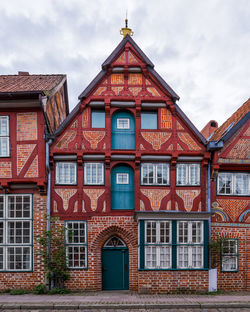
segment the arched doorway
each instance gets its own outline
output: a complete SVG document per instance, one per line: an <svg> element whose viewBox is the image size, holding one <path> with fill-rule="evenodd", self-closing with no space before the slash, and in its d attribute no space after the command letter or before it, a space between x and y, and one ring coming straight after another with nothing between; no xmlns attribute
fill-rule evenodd
<svg viewBox="0 0 250 312"><path fill-rule="evenodd" d="M113 210L117 210L121 209L130 210L134 209L134 172L132 168L130 166L121 164L114 167L111 172L111 209Z"/></svg>
<svg viewBox="0 0 250 312"><path fill-rule="evenodd" d="M114 149L120 149L124 150L129 149L135 149L135 120L133 114L128 111L117 111L119 112L115 112L112 116L111 127L111 148Z"/></svg>
<svg viewBox="0 0 250 312"><path fill-rule="evenodd" d="M117 236L111 236L105 243L102 249L102 290L125 290L129 289L129 254L128 249L126 245L122 239Z"/></svg>

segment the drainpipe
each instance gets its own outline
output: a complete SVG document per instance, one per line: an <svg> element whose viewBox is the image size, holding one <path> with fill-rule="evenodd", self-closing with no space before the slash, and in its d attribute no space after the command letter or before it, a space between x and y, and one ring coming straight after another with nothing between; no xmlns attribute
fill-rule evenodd
<svg viewBox="0 0 250 312"><path fill-rule="evenodd" d="M46 168L48 184L47 191L47 223L46 228L47 232L50 231L50 219L51 205L50 207L51 199L51 173L49 163L49 148L53 141L52 139L48 139L50 140L46 141ZM48 236L47 241L47 248L48 258L48 262L50 262L50 239ZM48 289L52 288L51 287L50 283L50 279L49 278L49 283L47 286Z"/></svg>
<svg viewBox="0 0 250 312"><path fill-rule="evenodd" d="M208 197L207 202L208 208L208 212L211 212L211 159L209 159L208 166ZM211 216L209 216L208 226L209 238L209 242L210 244L211 234ZM211 267L211 260L209 256L209 270Z"/></svg>

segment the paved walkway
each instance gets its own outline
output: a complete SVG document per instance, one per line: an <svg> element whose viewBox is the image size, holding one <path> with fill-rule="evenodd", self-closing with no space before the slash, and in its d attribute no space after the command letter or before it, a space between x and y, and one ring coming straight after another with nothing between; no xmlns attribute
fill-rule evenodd
<svg viewBox="0 0 250 312"><path fill-rule="evenodd" d="M31 294L21 295L0 294L0 311L15 310L49 310L78 310L91 311L95 310L122 311L155 311L159 310L174 311L198 311L223 311L220 309L229 309L233 311L250 311L250 293L229 293L221 295L144 295L127 291L105 291L101 292L85 292L76 294L64 295L35 295Z"/></svg>

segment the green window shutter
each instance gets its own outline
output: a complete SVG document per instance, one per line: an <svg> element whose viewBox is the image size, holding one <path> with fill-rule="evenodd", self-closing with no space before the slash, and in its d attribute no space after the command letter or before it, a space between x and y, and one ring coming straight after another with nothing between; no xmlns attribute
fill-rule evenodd
<svg viewBox="0 0 250 312"><path fill-rule="evenodd" d="M209 240L208 242L209 236L209 231L208 220L204 221L204 268L207 269L209 268Z"/></svg>
<svg viewBox="0 0 250 312"><path fill-rule="evenodd" d="M144 220L141 220L139 224L140 230L140 240L139 245L140 249L139 247L140 253L140 262L139 267L140 269L144 269L144 265L145 261L144 262L145 256L145 245L144 247L145 241L145 224Z"/></svg>
<svg viewBox="0 0 250 312"><path fill-rule="evenodd" d="M177 267L177 222L178 221L174 220L172 222L172 269L176 269Z"/></svg>

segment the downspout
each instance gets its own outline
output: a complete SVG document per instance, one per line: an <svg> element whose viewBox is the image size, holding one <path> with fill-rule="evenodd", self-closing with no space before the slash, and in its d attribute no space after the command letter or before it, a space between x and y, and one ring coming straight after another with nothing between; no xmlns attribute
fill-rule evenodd
<svg viewBox="0 0 250 312"><path fill-rule="evenodd" d="M54 140L50 139L46 141L46 168L48 185L47 188L47 224L46 226L47 234L50 230L50 222L51 204L51 173L49 163L49 148L53 141ZM50 239L48 235L47 240L47 248L48 260L48 264L50 261ZM47 287L49 290L51 287L50 278Z"/></svg>
<svg viewBox="0 0 250 312"><path fill-rule="evenodd" d="M211 211L211 157L208 162L208 173L207 177L208 181L208 195L207 202L208 212L210 213ZM208 227L209 243L210 245L211 235L211 214L209 217L208 223ZM209 255L209 269L211 269L211 258Z"/></svg>

